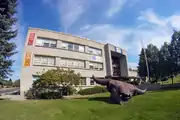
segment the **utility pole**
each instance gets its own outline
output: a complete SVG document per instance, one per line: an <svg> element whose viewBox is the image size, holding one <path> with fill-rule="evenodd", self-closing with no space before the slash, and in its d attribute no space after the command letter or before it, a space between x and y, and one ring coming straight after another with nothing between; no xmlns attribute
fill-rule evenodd
<svg viewBox="0 0 180 120"><path fill-rule="evenodd" d="M145 59L147 71L148 81L146 80L147 83L150 79L149 74L149 69L147 59L146 52L144 48L143 40L141 39L142 48L144 52Z"/></svg>

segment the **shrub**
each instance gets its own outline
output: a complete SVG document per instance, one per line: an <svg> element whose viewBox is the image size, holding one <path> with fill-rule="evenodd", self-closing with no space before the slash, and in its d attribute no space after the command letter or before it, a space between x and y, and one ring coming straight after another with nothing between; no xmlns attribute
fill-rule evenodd
<svg viewBox="0 0 180 120"><path fill-rule="evenodd" d="M25 95L27 98L28 99L60 99L64 96L71 95L75 92L75 90L72 86L68 85L68 86L59 87L55 88L32 88L25 93Z"/></svg>
<svg viewBox="0 0 180 120"><path fill-rule="evenodd" d="M75 93L76 91L76 89L69 85L67 86L63 86L62 89L63 93L61 94L66 95L71 95Z"/></svg>
<svg viewBox="0 0 180 120"><path fill-rule="evenodd" d="M54 87L54 89L50 88L43 88L37 89L31 88L30 91L29 89L25 95L27 98L28 99L58 99L62 98L63 94L62 96L62 88L55 89Z"/></svg>
<svg viewBox="0 0 180 120"><path fill-rule="evenodd" d="M29 99L35 99L35 95L34 97L33 92L34 94L33 89L28 90L25 94L26 98Z"/></svg>
<svg viewBox="0 0 180 120"><path fill-rule="evenodd" d="M96 87L84 89L79 91L78 94L83 95L87 95L99 93L107 92L107 89L104 87L98 86L94 86Z"/></svg>
<svg viewBox="0 0 180 120"><path fill-rule="evenodd" d="M26 97L29 99L57 99L62 98L63 95L72 95L75 91L75 89L71 86L75 85L75 86L79 84L81 80L81 76L80 73L75 74L74 70L69 69L57 68L58 69L53 69L46 71L44 70L41 75L38 75L38 79L37 80L33 82L32 86L32 90L31 88L26 94Z"/></svg>

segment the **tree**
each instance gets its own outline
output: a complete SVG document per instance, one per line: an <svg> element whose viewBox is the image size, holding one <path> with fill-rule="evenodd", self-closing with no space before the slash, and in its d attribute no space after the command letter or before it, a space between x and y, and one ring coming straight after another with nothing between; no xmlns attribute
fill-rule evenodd
<svg viewBox="0 0 180 120"><path fill-rule="evenodd" d="M160 65L159 64L160 71L160 75L161 77L166 76L170 76L171 72L171 63L170 58L171 60L170 56L169 45L166 41L160 49L159 53L159 57Z"/></svg>
<svg viewBox="0 0 180 120"><path fill-rule="evenodd" d="M169 49L170 49L171 61L172 73L176 75L177 74L180 72L180 31L174 31L173 36L172 34L172 38Z"/></svg>
<svg viewBox="0 0 180 120"><path fill-rule="evenodd" d="M14 15L15 15L16 12L17 0L1 0L0 3L0 78L1 80L7 78L13 71L12 72L11 67L14 61L9 58L16 53L15 48L16 50L16 44L11 41L10 40L15 37L16 37L17 33L17 30L13 30L13 26L16 22L17 20Z"/></svg>
<svg viewBox="0 0 180 120"><path fill-rule="evenodd" d="M147 47L147 53L146 51L147 56L147 60L149 65L149 74L151 78L155 78L156 81L159 77L159 51L157 47L151 44L150 43Z"/></svg>
<svg viewBox="0 0 180 120"><path fill-rule="evenodd" d="M8 86L12 86L13 84L11 77L8 82Z"/></svg>
<svg viewBox="0 0 180 120"><path fill-rule="evenodd" d="M13 84L14 84L15 87L20 87L20 79L16 80L15 80Z"/></svg>
<svg viewBox="0 0 180 120"><path fill-rule="evenodd" d="M172 80L172 85L173 83L173 77L177 75L180 71L180 31L175 31L174 29L174 32L171 38L171 42L169 46L170 58L170 67L171 65L170 70L170 72Z"/></svg>
<svg viewBox="0 0 180 120"><path fill-rule="evenodd" d="M157 47L151 44L149 44L145 50L146 52L147 59L149 70L149 74L150 78L155 78L156 82L159 77L160 76L159 71L159 66L158 68L159 62L159 51ZM147 76L146 63L144 55L143 49L142 49L140 54L139 61L138 71L140 76L142 77L146 77Z"/></svg>
<svg viewBox="0 0 180 120"><path fill-rule="evenodd" d="M39 77L39 79L34 82L35 87L37 84L39 88L40 87L54 87L62 85L62 86L67 85L73 85L77 86L80 83L81 77L80 73L75 74L77 73L73 72L75 71L70 69L56 68L58 69L52 69L45 72L43 70L43 72Z"/></svg>
<svg viewBox="0 0 180 120"><path fill-rule="evenodd" d="M46 71L41 72L43 73L37 73L39 74L39 78L35 81L33 83L32 87L26 94L27 97L31 99L33 98L47 99L62 98L63 95L69 95L73 94L76 90L74 89L72 85L78 86L77 85L80 83L81 77L80 73L75 73L74 70L69 69L57 68L58 69L53 69Z"/></svg>
<svg viewBox="0 0 180 120"><path fill-rule="evenodd" d="M147 71L146 66L144 52L142 48L140 55L139 56L138 70L138 74L142 77L146 77L147 75Z"/></svg>

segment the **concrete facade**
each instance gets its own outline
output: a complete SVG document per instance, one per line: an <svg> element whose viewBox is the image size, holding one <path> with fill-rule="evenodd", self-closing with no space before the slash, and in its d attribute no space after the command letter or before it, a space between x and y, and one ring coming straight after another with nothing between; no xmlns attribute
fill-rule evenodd
<svg viewBox="0 0 180 120"><path fill-rule="evenodd" d="M107 75L112 75L112 67L111 52L113 52L120 56L120 70L122 76L128 76L127 58L126 51L118 47L108 44L99 43L95 41L71 35L53 31L36 28L29 28L27 34L22 61L23 61L22 65L20 81L20 87L21 93L28 90L31 86L38 72L42 72L43 70L56 69L56 67L61 67L74 69L76 73L81 73L82 77L85 78L85 84L80 86L88 87L96 85L96 84L92 82L90 78L93 74L97 77L104 77ZM117 47L120 51L116 51Z"/></svg>
<svg viewBox="0 0 180 120"><path fill-rule="evenodd" d="M138 70L137 69L129 68L129 72L128 70L129 74L128 72L129 76L134 77L139 77L138 72Z"/></svg>

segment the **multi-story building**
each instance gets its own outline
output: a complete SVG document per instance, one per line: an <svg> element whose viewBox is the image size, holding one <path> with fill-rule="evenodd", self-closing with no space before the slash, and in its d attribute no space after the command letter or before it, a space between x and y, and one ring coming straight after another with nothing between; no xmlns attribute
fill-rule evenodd
<svg viewBox="0 0 180 120"><path fill-rule="evenodd" d="M37 79L37 72L42 72L43 70L47 70L52 69L57 67L70 68L81 74L84 79L84 83L80 86L89 87L96 85L90 78L93 74L97 77L103 77L111 75L112 76L128 76L127 58L126 51L120 48L107 43L107 44L100 43L92 40L88 40L88 39L75 36L69 34L65 34L61 32L58 32L36 28L28 28L27 36L24 48L23 61L21 73L20 84L20 89L21 93L28 90L32 86L33 81Z"/></svg>

